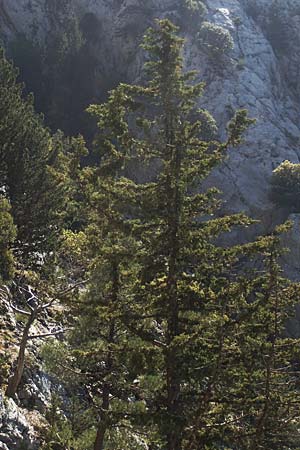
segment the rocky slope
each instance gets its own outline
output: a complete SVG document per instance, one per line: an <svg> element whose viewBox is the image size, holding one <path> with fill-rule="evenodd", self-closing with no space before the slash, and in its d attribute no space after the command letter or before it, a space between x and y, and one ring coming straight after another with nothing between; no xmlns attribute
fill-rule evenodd
<svg viewBox="0 0 300 450"><path fill-rule="evenodd" d="M65 399L63 388L50 376L43 371L40 350L45 341L40 339L28 343L26 354L26 366L17 396L13 399L5 397L0 387L0 450L38 450L41 446L41 438L44 434L48 424L45 418L52 404L53 394L58 393ZM18 348L24 325L21 317L12 310L8 297L4 294L4 290L0 288L0 386L6 384L10 364L16 359ZM51 320L49 316L36 323L30 328L32 334L48 333Z"/></svg>

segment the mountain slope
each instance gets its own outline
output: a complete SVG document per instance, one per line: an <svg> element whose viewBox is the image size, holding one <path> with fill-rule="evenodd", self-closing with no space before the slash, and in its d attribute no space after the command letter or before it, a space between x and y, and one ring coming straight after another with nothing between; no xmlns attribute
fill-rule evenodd
<svg viewBox="0 0 300 450"><path fill-rule="evenodd" d="M98 0L55 1L43 0L12 0L8 3L0 1L0 25L4 41L8 44L17 34L24 33L29 39L41 43L64 26L65 20L73 15L77 17L89 43L89 48L95 60L94 72L96 73L93 89L95 100L99 99L99 92L104 93L120 81L134 81L140 78L143 61L138 44L145 29L152 23L155 17L168 17L180 25L187 42L185 58L187 67L199 71L199 78L206 81L207 87L202 102L214 115L222 131L235 108L248 108L251 116L257 118L257 124L249 130L243 146L231 153L228 159L214 175L211 182L218 185L224 193L224 208L226 212L243 210L262 221L260 231L268 231L271 226L287 217L290 212L274 207L269 198L271 172L285 159L299 163L300 111L299 104L300 88L299 83L300 57L298 44L300 32L300 11L297 1L289 0L283 3L267 0L206 0L207 13L204 19L228 30L234 40L234 48L228 55L212 56L208 49L200 45L197 33L201 26L201 20L184 14L184 0L147 0L116 0L112 1Z"/></svg>

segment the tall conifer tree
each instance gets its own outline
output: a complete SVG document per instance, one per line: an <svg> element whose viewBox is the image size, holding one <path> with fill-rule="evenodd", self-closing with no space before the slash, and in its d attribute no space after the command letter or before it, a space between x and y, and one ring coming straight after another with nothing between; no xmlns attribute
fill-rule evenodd
<svg viewBox="0 0 300 450"><path fill-rule="evenodd" d="M143 137L138 145L142 159L159 160L161 166L154 182L142 188L143 207L139 233L145 247L146 257L142 258L142 266L140 283L136 293L137 304L155 317L147 331L154 336L159 332L159 338L152 341L156 348L158 365L155 370L158 388L152 401L155 409L152 413L161 437L161 445L169 450L178 450L182 449L192 399L197 384L207 398L217 376L222 338L221 333L224 311L224 292L228 285L224 273L236 262L238 249L226 250L216 246L212 241L221 233L228 231L235 225L248 225L251 221L240 215L207 221L207 216L213 214L218 203L215 189L195 194L195 189L224 157L227 147L240 143L241 134L252 121L248 119L245 111L239 111L229 126L229 134L226 143L206 141L201 138L201 131L205 126L204 121L191 120L197 109L196 103L203 90L203 83L193 83L196 73L184 73L181 54L183 41L176 36L176 29L169 21L161 21L156 29L150 29L143 45L151 57L147 65L150 81L146 87L123 87L124 91L136 100L143 97L148 112L136 121ZM208 359L213 362L211 369L207 375L207 388L196 383L198 366L207 363ZM138 334L145 328L142 317L133 327ZM128 321L133 312L128 312Z"/></svg>
<svg viewBox="0 0 300 450"><path fill-rule="evenodd" d="M128 332L122 320L123 311L130 299L132 285L135 281L135 255L138 245L133 238L133 224L128 214L128 209L135 195L135 183L124 177L124 168L128 159L129 127L125 120L126 109L123 105L125 98L121 91L115 91L106 104L90 107L90 112L96 115L100 132L96 141L96 147L100 162L97 167L89 167L83 170L78 179L82 208L83 230L77 233L66 232L66 245L78 252L81 267L85 267L84 276L88 278L87 289L76 309L76 328L71 338L74 368L84 375L80 378L91 399L90 411L94 418L96 434L93 450L103 450L110 441L115 449L126 448L116 442L116 435L122 435L123 426L128 429L127 443L132 440L128 415L135 414L141 405L137 398L133 401L135 394L134 380L136 376L134 365L130 364L132 347L136 345L132 335ZM133 440L138 449L138 442Z"/></svg>
<svg viewBox="0 0 300 450"><path fill-rule="evenodd" d="M245 448L261 444L268 415L272 408L254 408L247 423L240 408L244 396L254 401L265 373L265 354L258 358L261 369L251 371L251 386L243 381L248 365L248 353L253 354L258 346L264 346L267 338L258 322L272 319L270 313L273 309L273 294L265 297L266 303L258 315L252 299L260 298L263 282L256 270L250 271L242 262L256 255L258 261L269 253L273 240L262 239L250 245L227 247L217 246L217 237L237 226L248 226L252 222L242 214L217 218L215 214L219 204L218 193L215 189L204 190L201 186L214 167L223 160L228 149L241 143L243 133L253 120L248 119L246 111L238 111L228 126L228 136L226 142L210 141L205 138L205 129L214 122L207 112L199 111L197 121L197 101L203 90L203 83L194 83L196 73L184 73L181 54L183 42L176 34L176 28L166 19L148 32L143 46L150 56L146 65L149 78L145 86L120 85L111 95L108 105L117 100L121 116L105 106L91 108L100 120L101 128L114 130L109 143L115 154L122 152L123 169L131 174L133 167L152 167L153 181L135 186L132 205L127 214L135 219L133 230L140 249L135 256L138 271L131 300L122 304L122 321L130 333L140 339L137 357L142 361L138 381L140 396L147 406L137 423L145 425L152 447L170 450L217 448L225 444L240 442L248 426L252 434ZM254 339L249 343L245 335L251 328ZM254 337L257 328L261 333ZM292 358L292 351L286 359ZM286 370L284 376L290 378Z"/></svg>

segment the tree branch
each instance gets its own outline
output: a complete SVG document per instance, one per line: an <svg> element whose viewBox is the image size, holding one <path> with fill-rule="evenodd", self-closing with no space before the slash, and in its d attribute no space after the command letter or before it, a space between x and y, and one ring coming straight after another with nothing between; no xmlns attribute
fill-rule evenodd
<svg viewBox="0 0 300 450"><path fill-rule="evenodd" d="M27 316L31 316L31 313L28 312L20 309L16 307L11 303L10 304L11 308L16 312L23 315Z"/></svg>
<svg viewBox="0 0 300 450"><path fill-rule="evenodd" d="M63 334L70 329L64 329L62 330L56 331L54 332L44 333L36 335L32 335L27 338L29 339L36 339L41 338L50 337L58 335Z"/></svg>

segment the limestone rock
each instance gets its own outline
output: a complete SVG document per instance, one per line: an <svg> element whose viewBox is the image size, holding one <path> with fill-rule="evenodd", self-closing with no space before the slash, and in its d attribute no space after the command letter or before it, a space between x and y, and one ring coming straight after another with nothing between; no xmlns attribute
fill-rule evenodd
<svg viewBox="0 0 300 450"><path fill-rule="evenodd" d="M207 89L199 104L208 108L216 118L223 136L226 125L236 108L247 108L251 116L257 119L256 125L251 128L246 135L244 144L237 149L231 150L225 163L211 175L210 183L218 186L223 192L224 203L223 212L244 211L253 217L261 219L259 230L255 229L253 233L269 231L275 224L285 219L288 213L275 207L269 199L270 179L272 172L284 159L299 163L300 151L299 147L300 131L299 115L300 111L300 84L299 80L300 60L300 9L298 0L288 0L284 2L265 0L206 0L207 12L205 19L228 30L234 41L234 49L229 55L219 58L211 58L199 45L196 37L201 23L186 23L182 13L184 0L116 0L109 2L102 0L12 0L8 2L0 0L0 31L6 42L18 33L23 33L32 39L42 40L62 24L64 18L73 14L78 16L80 21L93 17L95 26L95 41L93 45L93 54L97 59L98 85L107 90L121 81L140 81L144 56L138 45L144 31L156 17L169 17L180 25L186 41L185 60L187 69L196 69L199 73L199 79L206 81Z"/></svg>
<svg viewBox="0 0 300 450"><path fill-rule="evenodd" d="M18 449L21 444L26 445L28 450L37 450L39 446L35 432L27 420L22 409L18 407L12 399L3 398L2 394L0 394L0 450L11 450Z"/></svg>

